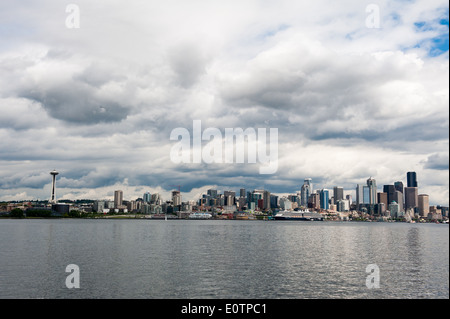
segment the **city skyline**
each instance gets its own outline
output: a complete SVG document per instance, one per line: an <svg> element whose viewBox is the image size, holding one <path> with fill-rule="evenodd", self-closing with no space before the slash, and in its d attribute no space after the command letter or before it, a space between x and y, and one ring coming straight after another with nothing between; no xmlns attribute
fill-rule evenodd
<svg viewBox="0 0 450 319"><path fill-rule="evenodd" d="M172 202L175 207L185 203L192 202L196 203L205 196L213 198L218 196L224 198L224 206L228 206L227 199L231 195L236 204L243 205L238 198L247 198L245 202L247 203L249 194L266 192L270 195L275 195L278 201L274 204L278 207L282 198L289 201L298 203L298 207L307 207L318 202L317 207L326 210L330 208L330 199L335 205L339 205L339 201L348 201L348 205L356 204L357 209L360 204L376 204L383 203L386 210L394 203L399 205L398 210L403 212L411 208L416 208L422 211L430 206L438 206L449 207L447 205L430 201L430 195L419 191L416 172L407 172L407 186L403 187L403 181L383 185L378 188L376 180L370 176L365 184L357 184L354 190L345 189L341 186L314 188L312 178L305 178L304 183L299 190L286 193L275 193L266 188L258 189L246 189L241 186L238 190L227 187L209 186L201 187L203 191L192 196L192 192L182 194L181 185L172 185L178 189L163 190L163 192L151 192L147 190L143 193L131 195L124 197L124 191L115 189L112 196L108 196L93 198L65 198L61 200L82 200L109 201L113 203L115 208L127 208L121 203L139 200L146 202ZM57 170L50 171L51 179L51 194L48 203L55 203L59 202L55 195ZM19 202L34 201L47 201L47 199L36 198L28 199L15 200ZM264 202L264 207L272 205ZM272 199L267 199L272 204ZM316 194L317 198L313 198Z"/></svg>
<svg viewBox="0 0 450 319"><path fill-rule="evenodd" d="M310 3L289 0L240 2L168 1L163 4L152 1L124 3L116 0L103 4L85 0L75 1L71 7L57 1L46 0L22 5L12 1L1 1L0 18L5 27L0 29L0 201L49 198L51 191L50 169L58 170L56 199L113 198L115 190L123 190L125 196L141 196L147 191L171 197L172 185L182 185L183 198L194 198L211 188L230 189L268 189L277 194L288 194L301 190L305 178L311 178L315 189L341 187L356 198L355 186L374 177L378 188L400 181L407 187L406 171L416 172L420 194L429 194L430 204L449 206L449 127L448 2L442 0L405 2L383 1L373 6L353 0L338 3L322 0ZM260 175L258 163L173 163L169 156L175 142L170 139L171 132L178 127L191 131L194 121L201 121L203 128L216 128L222 133L227 128L278 129L278 170L274 174Z"/></svg>

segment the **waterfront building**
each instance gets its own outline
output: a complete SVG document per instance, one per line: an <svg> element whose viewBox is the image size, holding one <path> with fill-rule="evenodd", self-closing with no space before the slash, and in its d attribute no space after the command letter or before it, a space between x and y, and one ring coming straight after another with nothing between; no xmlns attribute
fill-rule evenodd
<svg viewBox="0 0 450 319"><path fill-rule="evenodd" d="M386 206L384 202L380 202L374 205L376 206L374 210L379 216L384 216L386 212Z"/></svg>
<svg viewBox="0 0 450 319"><path fill-rule="evenodd" d="M281 197L279 201L280 207L281 209L286 210L291 210L292 208L292 203L288 198L284 197L282 197L282 199Z"/></svg>
<svg viewBox="0 0 450 319"><path fill-rule="evenodd" d="M245 197L240 197L238 201L239 206L239 210L241 210L241 211L245 209L247 206L247 202Z"/></svg>
<svg viewBox="0 0 450 319"><path fill-rule="evenodd" d="M352 196L353 195L347 194L345 198L345 199L349 201L350 205L354 204L353 203Z"/></svg>
<svg viewBox="0 0 450 319"><path fill-rule="evenodd" d="M403 212L405 211L403 203L404 201L403 197L403 193L399 191L395 190L394 192L393 199L398 205L399 206L398 209L399 212Z"/></svg>
<svg viewBox="0 0 450 319"><path fill-rule="evenodd" d="M429 208L429 196L425 194L422 194L418 195L418 207L420 216L425 217L427 217L430 211Z"/></svg>
<svg viewBox="0 0 450 319"><path fill-rule="evenodd" d="M381 192L380 191L377 195L377 200L379 204L384 204L384 209L387 209L388 205L388 198L387 193ZM384 211L383 212L384 214Z"/></svg>
<svg viewBox="0 0 450 319"><path fill-rule="evenodd" d="M103 212L105 208L105 201L98 200L93 203L93 210L94 212L103 213Z"/></svg>
<svg viewBox="0 0 450 319"><path fill-rule="evenodd" d="M348 200L340 199L336 204L337 210L338 212L342 212L349 211L350 209L350 205Z"/></svg>
<svg viewBox="0 0 450 319"><path fill-rule="evenodd" d="M294 194L290 194L289 196L288 194L288 199L293 203L298 203L296 204L300 203L300 197L298 195Z"/></svg>
<svg viewBox="0 0 450 319"><path fill-rule="evenodd" d="M393 218L395 218L400 217L399 210L399 206L397 202L396 201L392 201L389 205L390 216Z"/></svg>
<svg viewBox="0 0 450 319"><path fill-rule="evenodd" d="M416 187L406 187L405 190L405 207L406 209L419 207L418 206L418 188Z"/></svg>
<svg viewBox="0 0 450 319"><path fill-rule="evenodd" d="M121 190L116 190L114 193L114 208L117 209L123 206L123 191Z"/></svg>
<svg viewBox="0 0 450 319"><path fill-rule="evenodd" d="M271 208L277 208L279 207L278 202L278 196L271 194L270 197L270 204Z"/></svg>

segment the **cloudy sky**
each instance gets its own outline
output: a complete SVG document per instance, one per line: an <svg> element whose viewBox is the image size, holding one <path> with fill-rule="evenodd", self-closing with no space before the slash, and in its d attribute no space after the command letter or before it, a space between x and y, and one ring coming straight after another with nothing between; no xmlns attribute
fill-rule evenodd
<svg viewBox="0 0 450 319"><path fill-rule="evenodd" d="M380 192L383 185L406 180L407 171L417 171L420 193L429 194L431 204L449 205L449 189L449 9L447 0L376 1L212 0L99 0L95 1L25 0L1 0L0 5L0 200L48 199L50 195L51 170L58 169L57 198L111 198L115 189L123 189L125 199L135 199L147 191L160 193L164 196L180 184L184 199L194 199L211 187L228 190L264 188L279 194L293 193L299 190L305 178L312 178L315 189L341 186L350 194L370 177L375 178ZM182 127L192 132L193 120L201 120L202 128L268 128L278 128L278 171L273 175L260 175L258 163L176 164L170 158L171 150L177 142L170 140L171 130Z"/></svg>

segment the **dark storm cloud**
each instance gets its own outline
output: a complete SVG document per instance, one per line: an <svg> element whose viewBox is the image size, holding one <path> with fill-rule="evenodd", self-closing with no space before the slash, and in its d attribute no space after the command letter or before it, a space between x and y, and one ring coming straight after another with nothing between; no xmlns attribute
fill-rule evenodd
<svg viewBox="0 0 450 319"><path fill-rule="evenodd" d="M436 154L430 155L427 160L424 164L424 168L436 170L440 170L447 171L449 168L449 154L447 153L438 153Z"/></svg>
<svg viewBox="0 0 450 319"><path fill-rule="evenodd" d="M99 96L94 87L88 85L82 82L73 81L73 82L61 84L48 88L40 88L36 87L20 92L20 97L27 98L41 104L51 117L71 123L94 124L102 122L117 122L125 119L129 112L129 108L120 104L113 99L106 97Z"/></svg>
<svg viewBox="0 0 450 319"><path fill-rule="evenodd" d="M0 138L1 142L0 171L0 196L22 194L26 187L35 189L50 184L49 170L55 168L61 171L57 185L68 190L68 196L103 197L117 187L161 186L166 190L182 184L182 192L208 185L270 189L274 192L296 192L307 176L318 186L332 187L334 183L354 189L353 183L363 182L371 175L379 179L404 174L404 162L419 164L427 173L441 175L448 168L436 154L448 146L448 57L430 58L419 47L404 51L423 40L423 33L418 37L411 27L417 16L429 11L429 7L448 6L444 1L401 4L380 5L385 21L392 7L403 16L396 27L385 22L382 29L373 30L365 27L366 5L356 1L337 2L267 1L201 1L202 9L181 1L126 3L116 0L109 0L107 6L85 0L76 1L81 10L81 29L68 29L63 25L67 15L64 4L50 0L20 5L13 1L1 2L0 16L8 27L0 31L6 40L0 43ZM257 164L202 165L176 165L170 161L170 131L181 126L192 132L192 120L202 120L202 127L229 128L279 128L279 171L272 176L259 176Z"/></svg>

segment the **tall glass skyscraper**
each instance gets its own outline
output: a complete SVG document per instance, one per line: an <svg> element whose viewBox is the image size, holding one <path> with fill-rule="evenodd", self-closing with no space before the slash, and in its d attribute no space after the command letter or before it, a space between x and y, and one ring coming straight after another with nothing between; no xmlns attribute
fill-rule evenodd
<svg viewBox="0 0 450 319"><path fill-rule="evenodd" d="M377 202L377 189L376 180L371 177L367 180L367 185L369 188L369 204L376 204Z"/></svg>
<svg viewBox="0 0 450 319"><path fill-rule="evenodd" d="M301 199L300 201L302 206L307 207L308 205L308 200L313 191L312 186L312 179L310 178L306 178L304 181L304 183L301 188Z"/></svg>
<svg viewBox="0 0 450 319"><path fill-rule="evenodd" d="M418 187L416 172L407 172L407 187Z"/></svg>
<svg viewBox="0 0 450 319"><path fill-rule="evenodd" d="M147 192L143 194L143 201L147 203L150 203L151 201L151 193L149 192Z"/></svg>
<svg viewBox="0 0 450 319"><path fill-rule="evenodd" d="M322 189L320 192L320 208L323 209L329 209L329 190L327 189Z"/></svg>

